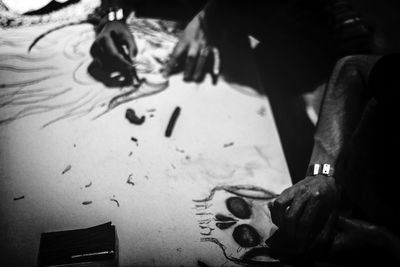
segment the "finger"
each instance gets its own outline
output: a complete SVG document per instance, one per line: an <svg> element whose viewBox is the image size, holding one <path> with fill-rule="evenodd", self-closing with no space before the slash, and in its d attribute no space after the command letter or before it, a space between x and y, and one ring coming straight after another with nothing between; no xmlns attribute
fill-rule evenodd
<svg viewBox="0 0 400 267"><path fill-rule="evenodd" d="M300 192L299 192L293 200L286 212L284 220L284 228L286 231L289 240L291 240L295 242L294 246L295 245L297 245L296 235L296 231L299 227L298 226L299 221L301 217L305 207L308 202L309 198L309 196Z"/></svg>
<svg viewBox="0 0 400 267"><path fill-rule="evenodd" d="M203 79L205 75L205 68L206 62L210 53L210 51L208 48L204 48L200 50L199 58L198 56L196 67L195 65L195 68L193 78L196 82L201 82Z"/></svg>
<svg viewBox="0 0 400 267"><path fill-rule="evenodd" d="M105 58L109 59L111 64L115 64L115 66L111 66L115 69L116 68L132 70L132 66L130 62L126 59L123 56L118 50L115 44L111 38L101 38L100 41L101 46L107 56Z"/></svg>
<svg viewBox="0 0 400 267"><path fill-rule="evenodd" d="M187 49L187 43L185 42L179 41L177 45L175 47L165 68L163 75L166 77L170 76L172 72L176 66L179 59Z"/></svg>
<svg viewBox="0 0 400 267"><path fill-rule="evenodd" d="M185 67L184 72L184 80L187 81L191 81L193 78L193 74L196 63L197 58L199 51L199 45L195 43L193 43L189 48L186 59Z"/></svg>
<svg viewBox="0 0 400 267"><path fill-rule="evenodd" d="M135 40L133 35L123 32L119 33L113 32L112 30L111 35L114 40L115 44L119 44L117 45L123 49L122 53L128 57L130 61L133 61L136 56L138 51Z"/></svg>
<svg viewBox="0 0 400 267"><path fill-rule="evenodd" d="M283 220L285 216L286 210L291 203L294 197L294 191L293 187L290 187L282 192L280 196L279 196L273 201L269 205L271 213L271 219L273 223L279 227L281 227L283 223Z"/></svg>
<svg viewBox="0 0 400 267"><path fill-rule="evenodd" d="M320 231L324 225L323 224L326 220L325 212L321 210L323 206L323 202L321 200L321 196L319 192L314 192L311 196L304 210L302 215L299 220L297 232L297 238L301 242L305 242L314 238Z"/></svg>

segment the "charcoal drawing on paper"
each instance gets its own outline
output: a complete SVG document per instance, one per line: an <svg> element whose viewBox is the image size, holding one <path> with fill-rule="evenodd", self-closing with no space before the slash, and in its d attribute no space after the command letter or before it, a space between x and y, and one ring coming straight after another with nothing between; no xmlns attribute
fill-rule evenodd
<svg viewBox="0 0 400 267"><path fill-rule="evenodd" d="M269 262L277 263L278 261L269 255L269 248L265 243L266 239L272 235L277 228L272 222L267 204L277 196L276 194L260 187L248 185L239 185L235 186L218 186L211 189L209 195L202 199L197 199L193 200L195 213L200 231L200 241L213 243L218 246L226 259L237 264L261 264Z"/></svg>
<svg viewBox="0 0 400 267"><path fill-rule="evenodd" d="M58 121L66 119L75 119L85 116L96 119L120 105L139 98L159 93L168 87L168 81L161 78L161 71L176 41L175 35L168 32L162 21L146 19L134 19L130 24L130 29L135 36L139 50L136 61L133 63L142 82L138 85L128 85L112 87L106 87L91 77L87 70L92 60L89 49L95 37L95 33L91 24L77 23L67 27L63 27L44 36L28 51L29 47L38 36L47 31L48 27L28 31L23 29L19 33L15 31L2 33L0 37L0 125L4 125L21 118L38 114L51 113L52 118L42 125L46 127ZM55 28L51 24L50 28Z"/></svg>

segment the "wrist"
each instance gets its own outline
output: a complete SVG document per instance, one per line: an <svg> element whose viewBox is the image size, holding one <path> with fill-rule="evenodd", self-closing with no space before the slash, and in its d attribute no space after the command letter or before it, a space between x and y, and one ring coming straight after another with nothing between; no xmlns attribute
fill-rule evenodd
<svg viewBox="0 0 400 267"><path fill-rule="evenodd" d="M328 177L330 177L334 176L334 169L332 165L328 163L312 163L314 164L310 164L307 170L306 176L315 176L320 175Z"/></svg>
<svg viewBox="0 0 400 267"><path fill-rule="evenodd" d="M114 6L109 6L104 10L104 14L99 23L96 29L97 34L98 33L103 29L105 25L113 23L118 23L126 24L127 14L127 13L122 7Z"/></svg>

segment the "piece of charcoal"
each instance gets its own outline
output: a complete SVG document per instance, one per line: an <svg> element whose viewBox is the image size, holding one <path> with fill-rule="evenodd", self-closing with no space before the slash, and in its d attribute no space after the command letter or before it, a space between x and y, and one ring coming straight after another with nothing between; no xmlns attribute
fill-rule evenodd
<svg viewBox="0 0 400 267"><path fill-rule="evenodd" d="M136 125L140 125L144 123L145 121L145 116L138 117L133 109L129 108L128 108L125 115L126 119L131 123Z"/></svg>
<svg viewBox="0 0 400 267"><path fill-rule="evenodd" d="M174 128L175 125L178 117L180 114L181 109L180 107L176 107L173 112L169 121L167 128L165 132L165 136L168 137L170 137Z"/></svg>

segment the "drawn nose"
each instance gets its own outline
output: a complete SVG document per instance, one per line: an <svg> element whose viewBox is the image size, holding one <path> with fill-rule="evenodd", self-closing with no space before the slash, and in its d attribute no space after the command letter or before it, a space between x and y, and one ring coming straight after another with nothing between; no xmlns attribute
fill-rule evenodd
<svg viewBox="0 0 400 267"><path fill-rule="evenodd" d="M235 219L228 216L223 215L219 214L218 214L215 216L216 226L217 227L222 230L226 229L234 225L238 220Z"/></svg>

